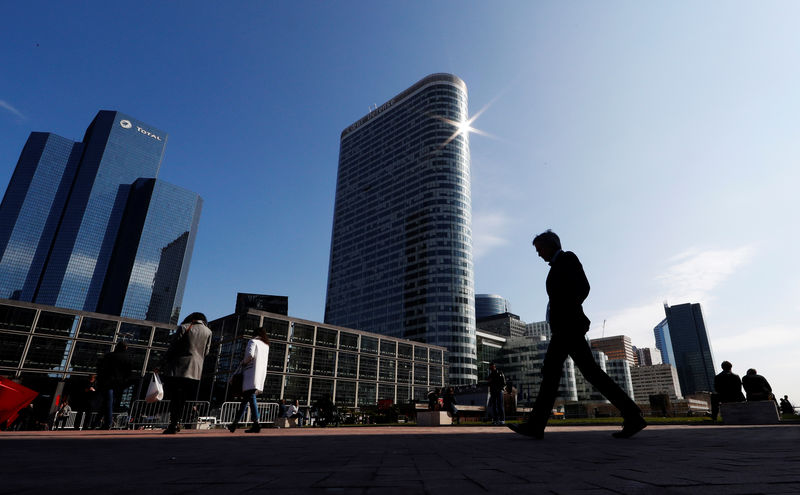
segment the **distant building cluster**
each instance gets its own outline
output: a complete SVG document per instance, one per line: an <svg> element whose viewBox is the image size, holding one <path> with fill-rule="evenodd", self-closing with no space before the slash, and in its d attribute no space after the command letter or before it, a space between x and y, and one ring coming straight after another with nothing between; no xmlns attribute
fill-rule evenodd
<svg viewBox="0 0 800 495"><path fill-rule="evenodd" d="M655 328L657 348L636 348L629 337L621 335L588 340L596 362L626 393L640 403L649 404L655 400L653 408L659 408L663 401L685 411L702 410L706 402L695 397L714 390L707 381L703 381L709 372L713 383L713 364L707 344L708 340L699 304L665 307L667 318ZM541 382L540 373L551 335L548 322L525 323L516 315L503 313L477 319L478 368L481 373L487 373L489 363L494 361L516 388L518 402L530 405L535 399ZM607 401L582 375L569 357L564 363L557 405L573 413L589 415ZM671 362L662 363L662 356L680 356Z"/></svg>

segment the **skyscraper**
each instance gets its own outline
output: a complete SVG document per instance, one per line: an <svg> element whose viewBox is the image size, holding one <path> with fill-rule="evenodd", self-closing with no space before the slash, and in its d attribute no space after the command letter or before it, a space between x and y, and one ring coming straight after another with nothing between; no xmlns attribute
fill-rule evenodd
<svg viewBox="0 0 800 495"><path fill-rule="evenodd" d="M713 384L715 373L713 358L700 304L687 303L673 306L665 305L666 319L681 390L685 394L691 394L703 391L713 391Z"/></svg>
<svg viewBox="0 0 800 495"><path fill-rule="evenodd" d="M630 337L620 335L589 340L591 348L603 351L609 360L627 360L630 366L635 366L635 355Z"/></svg>
<svg viewBox="0 0 800 495"><path fill-rule="evenodd" d="M455 384L473 383L477 381L469 153L468 137L460 124L467 120L467 88L462 80L450 74L433 74L421 80L345 129L341 136L325 315L326 323L444 346L449 350L449 382Z"/></svg>
<svg viewBox="0 0 800 495"><path fill-rule="evenodd" d="M656 344L656 348L660 351L662 363L675 365L675 359L672 347L672 343L667 320L665 317L654 329L654 333Z"/></svg>
<svg viewBox="0 0 800 495"><path fill-rule="evenodd" d="M79 143L48 133L32 133L20 157L0 208L0 297L15 299L86 311L98 311L141 319L148 317L165 322L176 320L175 310L179 309L202 201L196 194L156 180L167 140L166 133L122 113L100 110L86 132L83 142ZM149 308L155 290L161 309ZM162 255L169 252L169 263ZM176 242L184 247L175 250Z"/></svg>
<svg viewBox="0 0 800 495"><path fill-rule="evenodd" d="M483 318L510 312L510 306L508 301L500 295L490 294L475 294L475 315L477 319Z"/></svg>

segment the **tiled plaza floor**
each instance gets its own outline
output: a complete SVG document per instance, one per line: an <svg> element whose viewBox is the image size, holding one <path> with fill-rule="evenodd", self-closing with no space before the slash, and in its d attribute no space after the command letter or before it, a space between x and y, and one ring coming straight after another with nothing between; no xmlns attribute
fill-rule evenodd
<svg viewBox="0 0 800 495"><path fill-rule="evenodd" d="M185 431L173 436L144 431L97 432L0 432L0 493L41 494L87 493L93 495L109 493L153 494L168 493L232 493L431 494L514 493L601 494L751 494L800 493L800 425L742 427L716 426L652 426L628 441L609 437L616 427L550 427L543 442L527 438L500 427L372 427L317 429L266 429L257 435L223 431Z"/></svg>

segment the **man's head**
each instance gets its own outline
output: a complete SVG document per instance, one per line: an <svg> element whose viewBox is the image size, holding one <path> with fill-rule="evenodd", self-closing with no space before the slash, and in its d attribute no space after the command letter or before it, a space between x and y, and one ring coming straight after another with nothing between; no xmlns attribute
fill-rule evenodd
<svg viewBox="0 0 800 495"><path fill-rule="evenodd" d="M496 370L496 367L495 363L490 363L489 365L489 369L492 371Z"/></svg>
<svg viewBox="0 0 800 495"><path fill-rule="evenodd" d="M747 370L747 375L756 375L757 373L756 369L755 369L752 368Z"/></svg>
<svg viewBox="0 0 800 495"><path fill-rule="evenodd" d="M731 371L732 367L732 365L731 363L727 361L723 361L721 364L721 368L725 371Z"/></svg>
<svg viewBox="0 0 800 495"><path fill-rule="evenodd" d="M544 261L549 262L552 260L553 255L561 249L561 243L559 237L553 231L548 229L548 230L538 235L534 238L532 243L538 254Z"/></svg>

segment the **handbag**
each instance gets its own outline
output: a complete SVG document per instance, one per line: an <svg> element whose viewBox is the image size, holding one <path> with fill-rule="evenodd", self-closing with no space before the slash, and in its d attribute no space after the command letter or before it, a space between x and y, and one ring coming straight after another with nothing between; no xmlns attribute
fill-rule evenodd
<svg viewBox="0 0 800 495"><path fill-rule="evenodd" d="M163 384L158 374L159 373L153 373L147 392L145 399L146 403L154 403L159 401L163 399L164 395L164 391Z"/></svg>

